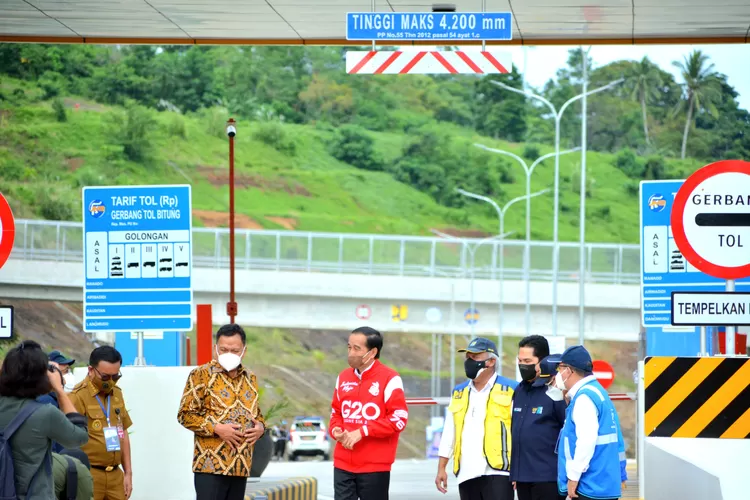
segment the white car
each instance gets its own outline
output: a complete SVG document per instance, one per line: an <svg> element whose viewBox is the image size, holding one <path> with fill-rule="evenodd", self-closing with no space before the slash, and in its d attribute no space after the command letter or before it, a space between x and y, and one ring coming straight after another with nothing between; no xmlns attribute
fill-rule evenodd
<svg viewBox="0 0 750 500"><path fill-rule="evenodd" d="M320 417L298 417L293 422L290 428L288 441L286 447L286 455L289 461L295 461L300 456L321 456L325 460L330 460L331 444L331 440L328 434L325 421Z"/></svg>

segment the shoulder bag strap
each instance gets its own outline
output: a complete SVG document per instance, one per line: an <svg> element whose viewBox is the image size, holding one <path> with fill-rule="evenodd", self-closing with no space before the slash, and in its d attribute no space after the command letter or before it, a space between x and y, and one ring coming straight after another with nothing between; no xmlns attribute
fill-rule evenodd
<svg viewBox="0 0 750 500"><path fill-rule="evenodd" d="M65 456L68 464L67 470L66 481L66 490L67 500L76 500L77 496L78 484L78 473L76 465L74 460L70 456Z"/></svg>

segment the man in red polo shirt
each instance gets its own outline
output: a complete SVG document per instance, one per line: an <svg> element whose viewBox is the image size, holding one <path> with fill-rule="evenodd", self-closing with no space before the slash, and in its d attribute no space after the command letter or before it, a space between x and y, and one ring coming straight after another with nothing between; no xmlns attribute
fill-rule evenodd
<svg viewBox="0 0 750 500"><path fill-rule="evenodd" d="M334 453L334 500L387 500L391 468L396 456L399 434L407 426L408 414L402 382L398 372L378 362L384 341L379 331L362 326L351 333L348 343L348 363L350 367L342 371L337 380L333 396L331 418L329 427L331 435L337 442Z"/></svg>

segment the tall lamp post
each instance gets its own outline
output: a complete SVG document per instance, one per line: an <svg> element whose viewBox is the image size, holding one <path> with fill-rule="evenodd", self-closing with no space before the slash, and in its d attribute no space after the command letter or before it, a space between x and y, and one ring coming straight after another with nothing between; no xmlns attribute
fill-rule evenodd
<svg viewBox="0 0 750 500"><path fill-rule="evenodd" d="M238 307L235 298L235 201L234 196L235 186L234 163L234 142L236 134L236 123L234 119L230 118L227 123L226 132L229 139L229 228L230 276L230 298L226 308L231 323L235 323L235 318L238 313Z"/></svg>
<svg viewBox="0 0 750 500"><path fill-rule="evenodd" d="M545 104L550 110L554 116L555 120L555 157L553 217L553 271L552 310L552 327L553 335L557 335L557 286L559 270L559 238L558 234L559 224L559 161L560 139L560 125L563 114L569 105L581 99L585 96L589 96L609 89L623 82L625 78L621 78L606 85L576 96L565 102L558 111L556 107L547 99L530 91L526 91L512 87L502 82L496 81L490 82L506 90L520 94L537 100Z"/></svg>
<svg viewBox="0 0 750 500"><path fill-rule="evenodd" d="M556 155L558 153L550 153L540 157L529 167L524 159L513 153L502 150L490 148L481 144L475 144L475 146L486 151L507 156L512 158L519 162L524 169L526 176L526 216L524 262L524 276L526 289L525 320L525 329L527 337L531 333L530 318L530 259L530 224L531 205L530 201L532 197L530 192L531 186L531 177L536 166L545 160ZM561 155L571 153L579 150L580 148L573 149L560 152Z"/></svg>
<svg viewBox="0 0 750 500"><path fill-rule="evenodd" d="M431 231L438 236L445 239L460 242L465 245L470 254L471 261L470 264L471 273L470 280L470 308L472 312L475 310L474 288L475 266L475 254L479 247L488 242L496 240L501 240L513 234L515 232L511 232L504 234L499 234L479 240L475 245L468 244L465 239L458 238L434 229ZM471 328L471 335L474 336L475 330L475 320L470 324Z"/></svg>
<svg viewBox="0 0 750 500"><path fill-rule="evenodd" d="M504 218L507 211L511 206L517 202L525 199L527 202L527 212L531 198L547 193L550 189L545 189L532 194L528 193L528 189L526 195L517 197L510 200L501 209L497 203L488 197L467 191L460 188L456 191L465 196L489 203L494 207L498 214L499 220L499 228L498 235L503 235L504 231ZM501 352L503 343L503 324L504 320L503 305L504 265L504 237L500 237L500 244L499 275L499 303L498 338Z"/></svg>
<svg viewBox="0 0 750 500"><path fill-rule="evenodd" d="M584 345L585 327L585 227L586 222L585 218L586 212L586 177L587 173L586 166L587 140L587 100L586 95L588 87L588 57L591 47L583 54L582 85L582 90L584 97L582 101L581 158L580 187L579 235L579 345Z"/></svg>

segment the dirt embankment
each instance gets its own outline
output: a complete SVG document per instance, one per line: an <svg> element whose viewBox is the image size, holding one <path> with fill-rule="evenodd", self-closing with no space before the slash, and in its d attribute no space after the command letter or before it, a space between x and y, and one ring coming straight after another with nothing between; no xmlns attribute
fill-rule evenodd
<svg viewBox="0 0 750 500"><path fill-rule="evenodd" d="M32 300L23 300L0 298L0 304L14 306L14 332L18 340L33 340L37 342L47 351L58 349L68 356L76 359L76 364L87 364L90 353L95 346L82 328L82 304L71 302Z"/></svg>

